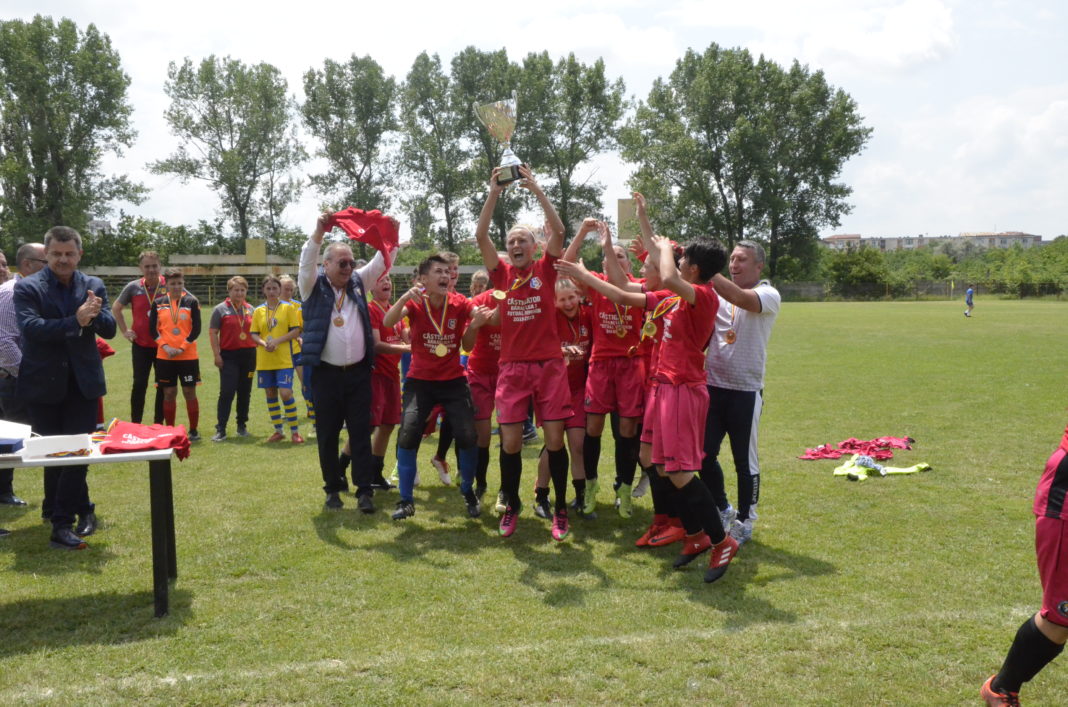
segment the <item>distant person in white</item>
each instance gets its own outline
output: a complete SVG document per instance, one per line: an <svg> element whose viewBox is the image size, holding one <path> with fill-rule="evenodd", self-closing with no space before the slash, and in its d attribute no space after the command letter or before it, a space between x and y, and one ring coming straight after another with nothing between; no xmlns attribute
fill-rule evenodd
<svg viewBox="0 0 1068 707"><path fill-rule="evenodd" d="M715 330L706 355L706 366L709 395L709 413L706 420L705 453L701 475L713 494L728 532L742 545L751 538L760 486L757 446L758 425L762 409L766 351L772 328L781 303L780 293L761 275L765 265L765 253L761 244L745 240L737 243L729 258L730 281L719 273L712 279L720 300ZM725 491L724 476L718 458L724 435L729 437L738 482L737 509L732 508Z"/></svg>

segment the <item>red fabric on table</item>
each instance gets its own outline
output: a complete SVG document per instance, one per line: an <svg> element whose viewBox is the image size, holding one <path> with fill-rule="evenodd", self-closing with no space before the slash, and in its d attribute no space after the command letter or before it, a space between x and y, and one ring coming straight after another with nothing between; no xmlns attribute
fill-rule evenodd
<svg viewBox="0 0 1068 707"><path fill-rule="evenodd" d="M101 454L112 454L173 448L180 461L186 458L190 455L190 443L184 426L147 425L115 420L100 445Z"/></svg>

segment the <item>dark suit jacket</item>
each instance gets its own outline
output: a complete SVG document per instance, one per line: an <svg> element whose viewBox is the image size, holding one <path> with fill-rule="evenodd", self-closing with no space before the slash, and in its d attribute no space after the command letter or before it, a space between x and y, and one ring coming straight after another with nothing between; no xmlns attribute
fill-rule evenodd
<svg viewBox="0 0 1068 707"><path fill-rule="evenodd" d="M105 396L106 388L102 362L96 344L97 334L106 339L114 338L116 324L111 312L103 282L98 278L75 271L71 279L69 299L65 302L61 285L47 266L37 273L19 280L15 285L13 301L18 325L22 333L23 356L17 383L17 393L24 402L31 404L60 404L67 396L69 374L72 370L82 395L89 400ZM104 300L99 315L86 327L79 326L75 314L77 309L86 300L89 289Z"/></svg>

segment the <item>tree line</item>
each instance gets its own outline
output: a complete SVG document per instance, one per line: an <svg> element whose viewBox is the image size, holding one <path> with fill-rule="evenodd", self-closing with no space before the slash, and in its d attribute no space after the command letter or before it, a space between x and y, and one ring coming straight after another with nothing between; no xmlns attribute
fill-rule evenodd
<svg viewBox="0 0 1068 707"><path fill-rule="evenodd" d="M114 229L86 252L89 262L130 263L143 246L167 252L236 252L248 236L265 238L272 253L293 254L304 239L304 227L286 222L285 211L305 189L312 189L325 210L353 206L403 214L418 247L457 250L473 231L490 171L500 161L502 148L478 121L471 106L518 94L518 124L512 148L537 174L572 236L583 217L610 218L602 212L603 183L579 177L592 158L612 151L633 168L629 186L644 191L663 234L682 240L697 234L712 234L731 244L745 237L762 241L769 251L769 274L815 268L820 258L817 234L849 212L850 187L839 180L845 161L862 150L870 135L851 97L796 61L787 68L744 49L711 45L703 51L688 50L668 76L658 79L645 99L627 98L624 79L610 75L601 59L589 63L534 51L516 62L505 52L468 47L448 60L423 51L403 78L392 77L370 56L328 59L304 72L299 102L277 67L230 57L187 58L169 63L164 89L171 102L164 116L180 146L148 165L153 172L207 184L218 197L217 221L177 226L121 212ZM127 93L130 81L109 38L92 24L81 30L71 20L37 16L31 21L0 21L0 245L5 251L59 223L83 229L90 218L109 216L119 203L142 203L146 188L124 177L102 174L101 158L132 146L136 138ZM494 212L493 235L502 248L505 232L525 207L521 190L509 190ZM320 158L325 170L311 175L301 171L311 157Z"/></svg>

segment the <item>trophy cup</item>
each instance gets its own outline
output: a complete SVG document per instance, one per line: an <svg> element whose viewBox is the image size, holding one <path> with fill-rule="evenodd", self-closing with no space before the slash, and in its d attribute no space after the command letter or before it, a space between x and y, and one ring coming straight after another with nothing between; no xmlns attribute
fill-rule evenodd
<svg viewBox="0 0 1068 707"><path fill-rule="evenodd" d="M503 145L504 149L500 165L501 169L497 178L498 184L505 185L520 179L519 167L522 163L510 148L510 142L516 126L517 118L517 93L513 91L511 99L506 99L483 105L473 104L474 111L479 120L484 124L491 136Z"/></svg>

